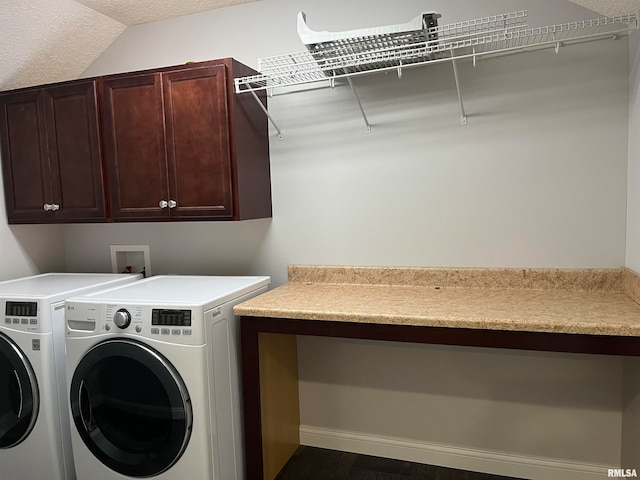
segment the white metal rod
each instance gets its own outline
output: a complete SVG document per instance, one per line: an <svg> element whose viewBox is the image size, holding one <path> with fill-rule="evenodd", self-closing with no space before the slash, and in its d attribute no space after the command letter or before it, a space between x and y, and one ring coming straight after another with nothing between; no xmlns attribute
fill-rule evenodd
<svg viewBox="0 0 640 480"><path fill-rule="evenodd" d="M458 74L457 69L457 64L455 59L453 59L452 62L456 87L458 95L460 109L461 111L461 124L466 126L467 121L460 89Z"/></svg>
<svg viewBox="0 0 640 480"><path fill-rule="evenodd" d="M356 90L350 77L347 77L348 82L351 88L353 94L358 106L365 123L367 131L367 133L371 133L371 126L369 123Z"/></svg>
<svg viewBox="0 0 640 480"><path fill-rule="evenodd" d="M251 93L261 108L277 131L279 139L282 139L282 134L280 129L275 121L261 101L257 95L254 90L250 90Z"/></svg>

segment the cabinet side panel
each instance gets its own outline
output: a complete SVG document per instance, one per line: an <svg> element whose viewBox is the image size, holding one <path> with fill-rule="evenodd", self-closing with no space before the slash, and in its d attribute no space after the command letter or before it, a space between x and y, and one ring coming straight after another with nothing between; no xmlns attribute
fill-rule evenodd
<svg viewBox="0 0 640 480"><path fill-rule="evenodd" d="M231 110L232 137L235 149L238 191L241 200L236 215L238 219L264 218L272 216L269 139L268 119L252 95L248 94L235 94L231 86L229 103L234 106ZM251 76L257 73L252 69L234 60L233 65L233 77ZM267 98L265 91L260 91L257 96L266 108Z"/></svg>
<svg viewBox="0 0 640 480"><path fill-rule="evenodd" d="M177 205L172 212L172 216L181 217L208 217L230 219L233 213L231 164L229 145L229 135L225 85L226 79L224 64L191 69L164 74L164 84L167 138L167 149L170 192Z"/></svg>
<svg viewBox="0 0 640 480"><path fill-rule="evenodd" d="M46 138L41 111L42 110L41 91L30 91L3 95L0 99L1 116L0 121L0 140L2 144L2 156L6 203L9 222L27 222L40 219L49 214L43 210L44 203L50 203L50 187L46 180L49 173L48 159L46 153Z"/></svg>
<svg viewBox="0 0 640 480"><path fill-rule="evenodd" d="M52 184L54 200L61 207L56 213L57 220L80 221L94 221L106 219L104 200L104 191L98 127L95 81L79 82L47 90L45 99L49 147L52 169Z"/></svg>
<svg viewBox="0 0 640 480"><path fill-rule="evenodd" d="M159 74L153 74L110 79L104 80L102 87L102 102L103 133L106 162L108 166L113 220L132 219L150 219L168 216L168 209L159 207L160 200L169 200L168 192L164 135L164 116L162 102L162 88Z"/></svg>

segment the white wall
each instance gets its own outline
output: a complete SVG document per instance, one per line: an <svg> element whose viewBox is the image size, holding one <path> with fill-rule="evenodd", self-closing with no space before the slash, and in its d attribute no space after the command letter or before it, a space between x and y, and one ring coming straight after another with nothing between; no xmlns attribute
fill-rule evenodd
<svg viewBox="0 0 640 480"><path fill-rule="evenodd" d="M66 260L69 271L90 272L111 272L110 245L122 244L149 245L152 274L175 274L228 275L249 274L255 270L255 264L263 242L271 226L271 219L262 219L236 223L184 222L167 224L159 223L136 223L124 225L105 224L99 225L70 225L65 227ZM282 273L286 276L286 264Z"/></svg>
<svg viewBox="0 0 640 480"><path fill-rule="evenodd" d="M451 66L445 64L405 71L401 81L392 74L355 79L363 103L374 129L368 136L349 89L342 87L275 96L270 102L270 110L283 129L284 139L279 141L272 130L271 151L274 220L250 226L209 224L205 227L181 224L147 227L124 225L69 226L65 230L69 269L109 269L109 243L128 243L151 227L162 235L147 236L152 250L160 251L188 236L196 248L171 248L172 272L184 273L196 262L201 270L215 273L227 263L226 240L248 233L259 237L259 241L242 242L242 259L257 258L251 269L273 275L276 284L284 282L288 263L391 265L540 267L618 267L624 265L628 104L626 42L600 42L563 49L559 55L549 51L480 62L475 70L466 62L459 69L469 123L461 127ZM232 55L253 66L259 57L302 49L294 27L297 10L306 10L311 28L333 30L408 21L425 7L417 0L397 4L362 2L262 1L130 28L84 73L88 76ZM499 1L487 2L434 2L444 22L526 7L528 2ZM584 17L584 9L563 1L557 15L539 18L560 2L533 5L530 23L550 23ZM153 272L163 273L165 259L154 260L152 252Z"/></svg>
<svg viewBox="0 0 640 480"><path fill-rule="evenodd" d="M570 471L578 465L616 465L620 462L622 429L620 411L622 400L623 359L619 357L444 346L429 346L387 342L299 337L300 414L303 425L303 436L316 439L322 447L335 448L345 444L364 450L393 446L410 439L409 448L397 449L404 459L435 463L444 458L452 468L465 468L471 463L468 457L474 457L476 469L519 478L580 479L590 478L588 469L577 474ZM563 459L572 461L566 472L560 473L556 463ZM637 423L629 423L628 439L637 438ZM627 403L638 402L635 390L629 384ZM596 478L606 477L606 470L596 469ZM628 457L630 466L637 455L632 452ZM508 460L499 456L508 452Z"/></svg>
<svg viewBox="0 0 640 480"><path fill-rule="evenodd" d="M348 88L317 89L270 98L270 111L283 129L284 140L270 137L274 219L229 224L203 223L104 225L71 225L64 228L68 270L110 270L110 243L150 244L153 273L258 273L272 275L275 286L285 282L288 263L379 265L533 267L619 267L625 264L629 103L627 41L604 42L515 56L459 65L468 124L461 127L451 65L437 65L405 71L402 81L392 74L355 79L373 130L367 135ZM464 365L486 373L487 386L498 385L507 377L510 387L482 400L486 410L471 412L475 423L512 426L517 433L507 445L491 436L468 437L461 429L439 439L461 447L507 450L516 455L549 455L562 460L616 465L620 459L621 363L616 359L522 355L517 352L485 354L482 350L419 346L406 349L364 342L344 355L344 342L309 338L300 341L302 422L310 426L337 429L361 428L368 434L388 434L420 441L439 440L429 432L412 428L413 409L407 409L391 433L386 427L386 417L375 412L377 402L396 402L401 410L405 400L437 413L444 424L460 413L460 396L475 395ZM406 22L425 8L424 1L410 0L399 2L283 0L267 0L127 29L83 75L90 76L230 56L256 67L256 58L301 50L295 30L296 12L305 10L311 29L338 30ZM566 1L432 1L428 6L443 14L441 24L521 8L530 9L530 25L549 24L594 16ZM321 399L338 394L348 399L354 388L371 378L371 358L386 359L365 388L368 416L356 424L352 417L338 423ZM401 375L405 386L425 384L414 362L416 358L438 357L439 365L461 365L456 377L449 378L446 391L389 391L384 385L395 385ZM572 371L567 365L578 364L572 387L584 395L583 403L574 406L575 394L555 395ZM345 360L320 378L313 375L335 357ZM528 428L532 418L545 418L539 431ZM610 390L593 389L607 378ZM532 396L512 398L523 387ZM552 419L567 417L570 429ZM535 388L528 388L531 372L535 372ZM498 376L490 375L495 364L503 369ZM544 449L550 438L556 450Z"/></svg>
<svg viewBox="0 0 640 480"><path fill-rule="evenodd" d="M629 140L627 189L628 193L627 208L626 259L626 267L640 273L640 136L637 132L640 132L640 35L636 31L630 38L629 115Z"/></svg>

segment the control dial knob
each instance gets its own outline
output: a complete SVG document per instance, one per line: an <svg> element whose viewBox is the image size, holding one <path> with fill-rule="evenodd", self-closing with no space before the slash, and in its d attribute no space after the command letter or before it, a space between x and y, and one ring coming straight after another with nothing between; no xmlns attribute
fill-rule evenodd
<svg viewBox="0 0 640 480"><path fill-rule="evenodd" d="M114 315L113 320L116 326L121 329L125 329L130 325L131 321L131 314L125 309L119 309Z"/></svg>

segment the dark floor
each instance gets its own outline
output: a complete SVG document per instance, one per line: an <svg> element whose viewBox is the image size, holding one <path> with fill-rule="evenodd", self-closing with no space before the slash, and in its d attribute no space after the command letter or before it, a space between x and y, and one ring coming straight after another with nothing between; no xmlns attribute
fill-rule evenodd
<svg viewBox="0 0 640 480"><path fill-rule="evenodd" d="M356 454L305 446L301 446L294 454L281 471L275 480L518 480L507 477L420 464L404 461Z"/></svg>

